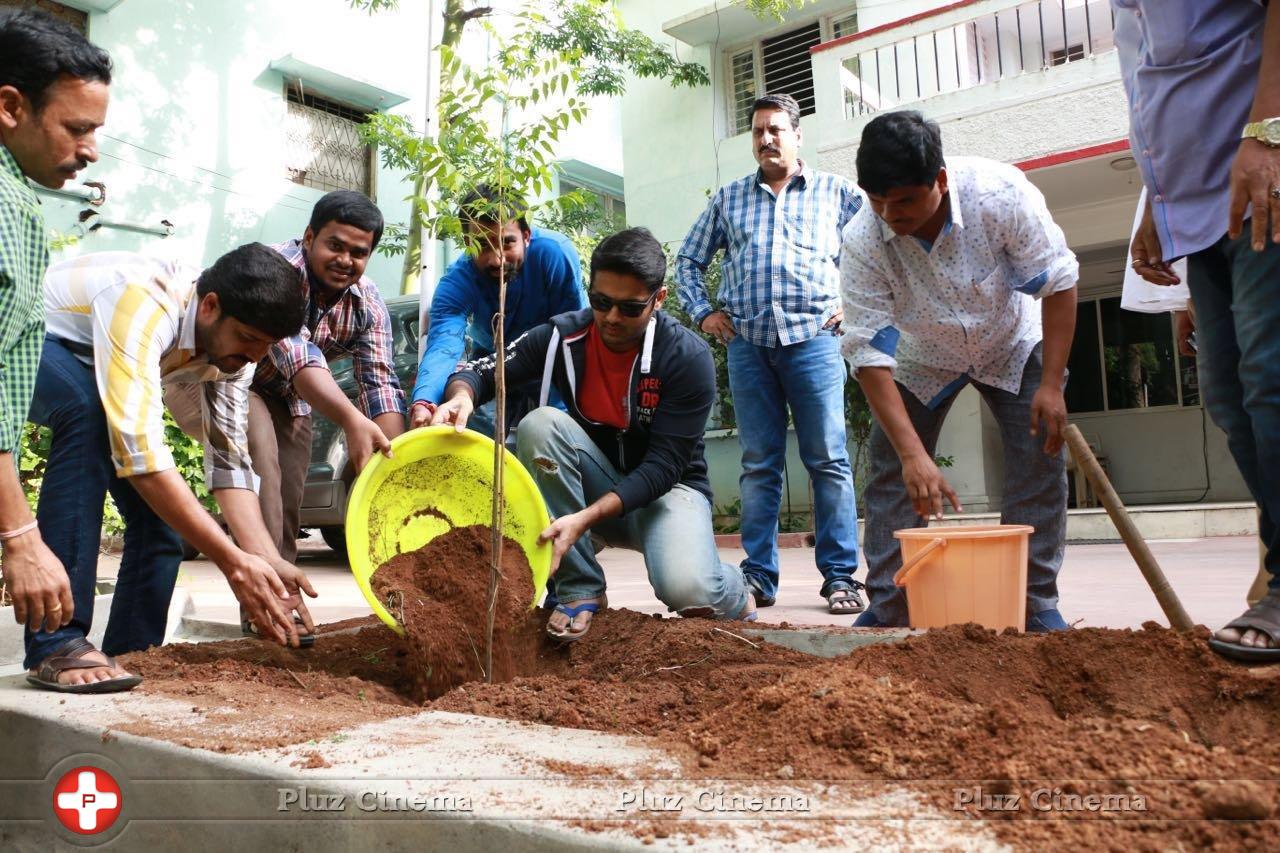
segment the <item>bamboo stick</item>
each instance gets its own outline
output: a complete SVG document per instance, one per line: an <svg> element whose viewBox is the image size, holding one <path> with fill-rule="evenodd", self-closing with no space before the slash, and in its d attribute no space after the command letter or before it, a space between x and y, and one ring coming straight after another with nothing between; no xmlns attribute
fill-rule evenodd
<svg viewBox="0 0 1280 853"><path fill-rule="evenodd" d="M1065 439L1077 465L1089 480L1103 505L1173 628L1185 632L1190 631L1194 624L1136 526L1132 520L1083 436L1074 424L1069 424L1065 431Z"/></svg>

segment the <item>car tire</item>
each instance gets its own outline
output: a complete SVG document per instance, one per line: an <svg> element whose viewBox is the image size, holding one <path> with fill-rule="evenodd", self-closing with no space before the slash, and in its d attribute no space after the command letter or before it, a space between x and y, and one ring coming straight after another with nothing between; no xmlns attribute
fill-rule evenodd
<svg viewBox="0 0 1280 853"><path fill-rule="evenodd" d="M345 534L345 530L342 526L325 526L320 528L321 535L325 543L339 556L345 560L347 557L347 551Z"/></svg>

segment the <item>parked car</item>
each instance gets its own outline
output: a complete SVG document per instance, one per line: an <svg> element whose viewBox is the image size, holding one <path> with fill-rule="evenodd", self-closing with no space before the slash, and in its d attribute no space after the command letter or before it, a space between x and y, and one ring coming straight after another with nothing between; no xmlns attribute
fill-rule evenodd
<svg viewBox="0 0 1280 853"><path fill-rule="evenodd" d="M344 434L339 427L318 413L313 413L313 432L311 460L305 485L300 520L303 529L318 528L326 544L345 558L345 519L347 499L356 474L348 458ZM419 296L415 294L386 299L392 327L395 372L407 397L412 393L418 367ZM359 392L350 357L331 362L330 368L336 382L350 400L355 400Z"/></svg>

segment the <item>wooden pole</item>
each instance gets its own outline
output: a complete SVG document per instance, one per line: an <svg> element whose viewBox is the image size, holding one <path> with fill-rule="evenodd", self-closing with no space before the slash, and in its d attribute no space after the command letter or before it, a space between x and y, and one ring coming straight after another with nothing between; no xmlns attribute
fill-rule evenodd
<svg viewBox="0 0 1280 853"><path fill-rule="evenodd" d="M1074 424L1069 424L1065 431L1065 439L1078 467L1083 471L1093 487L1173 628L1184 633L1193 629L1193 623L1142 536L1126 510L1083 436Z"/></svg>

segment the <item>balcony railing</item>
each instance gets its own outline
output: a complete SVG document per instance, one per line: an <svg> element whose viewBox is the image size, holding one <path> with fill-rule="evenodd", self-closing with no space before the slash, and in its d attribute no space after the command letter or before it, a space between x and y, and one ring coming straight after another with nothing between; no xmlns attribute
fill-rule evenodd
<svg viewBox="0 0 1280 853"><path fill-rule="evenodd" d="M948 6L936 19L939 26L929 30L928 19L871 31L817 50L830 49L839 60L840 85L845 118L853 118L1032 72L1038 72L1114 51L1114 20L1108 0L1034 0L1030 2L985 2L973 3L973 10ZM980 13L965 19L965 13Z"/></svg>

